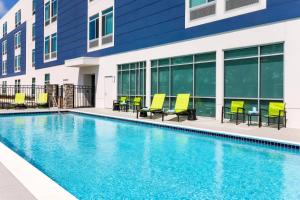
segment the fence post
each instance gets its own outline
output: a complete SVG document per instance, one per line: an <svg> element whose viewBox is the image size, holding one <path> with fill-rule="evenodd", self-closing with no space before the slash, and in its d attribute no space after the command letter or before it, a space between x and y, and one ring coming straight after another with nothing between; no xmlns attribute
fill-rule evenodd
<svg viewBox="0 0 300 200"><path fill-rule="evenodd" d="M71 109L74 108L74 85L72 84L64 84L63 87L63 108L67 109Z"/></svg>

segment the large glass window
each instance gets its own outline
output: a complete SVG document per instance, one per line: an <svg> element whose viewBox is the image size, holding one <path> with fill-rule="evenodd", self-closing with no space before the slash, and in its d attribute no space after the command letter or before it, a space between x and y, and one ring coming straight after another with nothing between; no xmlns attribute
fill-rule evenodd
<svg viewBox="0 0 300 200"><path fill-rule="evenodd" d="M7 75L7 62L8 61L4 60L2 62L2 75Z"/></svg>
<svg viewBox="0 0 300 200"><path fill-rule="evenodd" d="M21 70L21 55L17 55L16 57L15 55L14 62L14 72L20 72Z"/></svg>
<svg viewBox="0 0 300 200"><path fill-rule="evenodd" d="M165 93L167 97L164 107L166 108L173 109L176 99L177 94L182 93L188 93L191 95L190 108L195 108L198 115L214 117L215 113L216 75L216 56L215 51L211 53L208 53L191 55L155 60L151 61L151 93L152 97L156 93Z"/></svg>
<svg viewBox="0 0 300 200"><path fill-rule="evenodd" d="M107 36L113 34L113 7L110 8L102 12L102 36Z"/></svg>
<svg viewBox="0 0 300 200"><path fill-rule="evenodd" d="M56 53L57 51L57 33L55 33L51 35L51 53Z"/></svg>
<svg viewBox="0 0 300 200"><path fill-rule="evenodd" d="M46 3L45 6L45 12L44 10L45 14L45 18L44 16L45 20L45 25L51 24L50 23L50 1Z"/></svg>
<svg viewBox="0 0 300 200"><path fill-rule="evenodd" d="M52 0L51 5L52 6L51 9L51 14L52 18L57 16L57 7L58 9L57 4L57 0Z"/></svg>
<svg viewBox="0 0 300 200"><path fill-rule="evenodd" d="M7 35L7 22L4 23L2 29L3 27L3 37Z"/></svg>
<svg viewBox="0 0 300 200"><path fill-rule="evenodd" d="M46 85L50 84L50 75L48 72L46 75L45 73L44 81L44 85Z"/></svg>
<svg viewBox="0 0 300 200"><path fill-rule="evenodd" d="M99 14L98 14L96 15L95 15L89 18L89 40L91 41L99 38Z"/></svg>
<svg viewBox="0 0 300 200"><path fill-rule="evenodd" d="M138 96L142 97L143 103L145 103L146 89L146 62L136 62L138 63L123 64L118 66L118 97L123 96L127 96L132 101L134 97Z"/></svg>
<svg viewBox="0 0 300 200"><path fill-rule="evenodd" d="M35 39L35 23L33 23L32 26L32 41L36 40Z"/></svg>
<svg viewBox="0 0 300 200"><path fill-rule="evenodd" d="M283 93L283 81L284 59L284 54L283 49L284 45L282 43L278 44L274 44L262 46L233 50L225 51L225 70L224 74L225 82L225 104L229 105L232 99L241 99L245 101L247 111L252 110L254 106L258 109L265 106L271 101L283 101L284 98Z"/></svg>
<svg viewBox="0 0 300 200"><path fill-rule="evenodd" d="M7 40L4 40L2 43L2 55L6 55L7 53Z"/></svg>
<svg viewBox="0 0 300 200"><path fill-rule="evenodd" d="M19 27L17 26L21 25L21 10L18 10L15 14L15 27Z"/></svg>
<svg viewBox="0 0 300 200"><path fill-rule="evenodd" d="M2 94L7 94L7 81L2 81Z"/></svg>
<svg viewBox="0 0 300 200"><path fill-rule="evenodd" d="M22 47L21 46L21 32L19 32L15 34L14 41L14 45L15 49Z"/></svg>
<svg viewBox="0 0 300 200"><path fill-rule="evenodd" d="M35 67L35 49L33 49L32 52L32 67Z"/></svg>
<svg viewBox="0 0 300 200"><path fill-rule="evenodd" d="M36 0L32 0L32 13L34 16L36 9Z"/></svg>
<svg viewBox="0 0 300 200"><path fill-rule="evenodd" d="M45 59L46 60L50 59L50 55L49 57L50 53L50 38L48 35L45 39L44 49L44 53Z"/></svg>

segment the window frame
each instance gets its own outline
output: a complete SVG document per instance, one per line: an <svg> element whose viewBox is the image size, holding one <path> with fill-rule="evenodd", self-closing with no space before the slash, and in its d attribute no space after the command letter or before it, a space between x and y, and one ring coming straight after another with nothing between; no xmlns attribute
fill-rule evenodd
<svg viewBox="0 0 300 200"><path fill-rule="evenodd" d="M3 40L2 45L2 55L7 55L7 40Z"/></svg>
<svg viewBox="0 0 300 200"><path fill-rule="evenodd" d="M2 74L3 76L7 75L7 60L2 60Z"/></svg>
<svg viewBox="0 0 300 200"><path fill-rule="evenodd" d="M21 31L20 31L16 33L15 32L14 39L14 48L16 49L21 48Z"/></svg>
<svg viewBox="0 0 300 200"><path fill-rule="evenodd" d="M21 72L21 55L15 55L14 60L14 72L16 73Z"/></svg>

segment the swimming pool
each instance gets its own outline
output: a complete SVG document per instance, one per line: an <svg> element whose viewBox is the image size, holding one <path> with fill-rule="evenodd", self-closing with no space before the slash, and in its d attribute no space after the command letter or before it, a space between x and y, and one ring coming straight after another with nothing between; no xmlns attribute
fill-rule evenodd
<svg viewBox="0 0 300 200"><path fill-rule="evenodd" d="M191 133L184 131L124 121L78 114L67 113L65 114L44 114L9 116L0 116L0 140L43 172L79 199L273 199L300 199L300 192L297 188L300 184L300 153L269 146L265 146Z"/></svg>

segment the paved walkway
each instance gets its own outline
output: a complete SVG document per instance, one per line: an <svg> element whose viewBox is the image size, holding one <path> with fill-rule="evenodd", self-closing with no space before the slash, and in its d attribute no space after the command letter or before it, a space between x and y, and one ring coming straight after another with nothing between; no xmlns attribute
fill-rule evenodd
<svg viewBox="0 0 300 200"><path fill-rule="evenodd" d="M37 199L16 179L12 173L7 170L5 166L1 163L0 164L0 199L3 200L33 200Z"/></svg>
<svg viewBox="0 0 300 200"><path fill-rule="evenodd" d="M185 116L182 116L181 121L177 123L177 119L175 115L172 115L165 117L165 121L162 123L167 124L176 125L208 130L215 131L226 132L245 136L254 137L258 137L270 140L279 140L286 143L291 143L300 145L300 129L283 128L279 130L275 127L262 127L260 129L257 125L249 126L247 124L243 124L235 125L235 123L230 122L226 121L223 125L219 122L212 118L198 117L198 120L194 121L188 121ZM76 109L78 111L93 113L102 115L106 115L126 118L132 119L136 119L136 113L128 112L123 112L113 111L110 109L86 108ZM147 118L139 118L139 120L142 120L161 123L161 117L159 116L153 119Z"/></svg>

